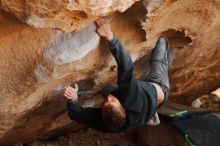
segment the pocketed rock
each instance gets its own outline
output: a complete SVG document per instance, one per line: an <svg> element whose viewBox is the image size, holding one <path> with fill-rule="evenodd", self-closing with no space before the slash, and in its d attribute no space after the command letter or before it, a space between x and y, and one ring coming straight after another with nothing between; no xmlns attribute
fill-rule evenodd
<svg viewBox="0 0 220 146"><path fill-rule="evenodd" d="M158 38L162 35L169 38L175 57L170 72L171 89L170 100L183 104L190 104L197 97L210 92L219 87L220 81L220 41L219 37L220 31L220 1L195 0L191 1L183 0L166 0L162 1L147 0L135 2L135 0L127 1L91 1L84 3L86 1L46 1L42 2L34 1L24 1L0 0L0 8L9 12L0 11L0 95L0 145L5 145L19 142L24 143L37 139L43 139L71 132L76 132L85 126L70 122L66 112L66 101L63 97L63 91L65 86L78 83L80 88L80 92L88 92L87 96L82 98L89 98L97 96L102 87L108 84L116 84L117 78L117 67L113 57L107 48L108 44L96 34L93 20L102 16L109 15L113 32L121 41L134 62L137 76L142 76L144 71L148 70L148 61L150 52Z"/></svg>

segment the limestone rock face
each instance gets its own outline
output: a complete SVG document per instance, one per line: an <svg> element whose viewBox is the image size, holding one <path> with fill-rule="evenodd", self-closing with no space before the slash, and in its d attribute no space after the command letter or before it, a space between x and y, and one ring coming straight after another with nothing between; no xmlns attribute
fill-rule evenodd
<svg viewBox="0 0 220 146"><path fill-rule="evenodd" d="M0 8L12 13L12 15L4 11L0 11L0 109L0 145L4 145L19 142L27 142L36 139L41 139L71 131L76 131L83 126L73 123L69 119L66 112L66 102L62 95L64 86L72 84L79 83L80 91L88 93L86 98L94 97L99 104L101 101L98 93L104 85L116 83L117 75L117 69L115 61L107 48L107 43L95 33L96 27L93 22L94 19L106 15L110 15L110 22L114 33L122 42L135 63L136 75L138 76L142 75L144 71L148 70L148 61L151 50L160 35L165 36L170 40L175 56L173 64L170 71L171 91L170 99L183 104L190 104L196 97L213 90L219 86L220 82L220 41L219 37L220 31L220 1L197 0L193 1L181 0L176 1L172 0L159 1L147 0L136 2L131 0L111 1L82 1L61 1L55 0L41 2L32 0L24 1L0 0Z"/></svg>
<svg viewBox="0 0 220 146"><path fill-rule="evenodd" d="M50 28L57 28L67 32L78 30L86 26L98 17L110 14L111 13L117 11L123 12L124 11L131 6L135 2L139 0L88 0L90 1L82 0L66 0L62 1L58 0L38 1L34 0L20 0L16 1L12 0L0 0L0 7L5 10L13 14L22 21L26 23L35 27Z"/></svg>
<svg viewBox="0 0 220 146"><path fill-rule="evenodd" d="M170 79L172 84L171 87L171 96L176 101L180 103L190 104L197 96L214 90L219 86L220 78L220 66L218 65L220 62L219 55L220 57L220 41L219 37L220 31L220 1L210 1L202 0L188 1L182 0L174 1L170 0L164 1L155 1L147 0L146 3L148 11L148 20L142 23L147 35L148 44L152 44L160 36L167 36L171 43L171 45L175 54L174 62L172 67Z"/></svg>

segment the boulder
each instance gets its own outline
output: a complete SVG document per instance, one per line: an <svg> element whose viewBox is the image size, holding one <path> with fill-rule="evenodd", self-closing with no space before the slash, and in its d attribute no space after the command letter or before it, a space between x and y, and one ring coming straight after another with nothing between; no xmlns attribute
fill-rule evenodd
<svg viewBox="0 0 220 146"><path fill-rule="evenodd" d="M170 71L171 91L170 100L183 104L190 104L196 97L213 90L220 84L220 69L219 65L220 61L220 42L219 38L220 30L220 3L217 1L208 1L204 0L192 1L182 0L176 1L172 0L160 1L145 0L134 3L136 0L118 1L90 1L86 4L85 1L70 1L66 2L57 0L41 2L29 1L24 1L0 0L0 7L0 29L0 101L0 144L4 145L19 142L27 142L36 139L45 138L63 133L80 129L82 125L74 124L70 121L66 113L66 101L62 96L64 87L71 84L78 83L81 92L90 92L86 98L90 98L97 95L103 86L109 84L115 84L117 79L117 69L115 61L108 49L106 41L98 36L95 31L96 27L93 20L102 16L109 15L112 28L115 36L119 38L132 58L135 64L136 74L139 78L148 68L148 62L150 51L160 36L166 36L170 40L175 56L173 64Z"/></svg>

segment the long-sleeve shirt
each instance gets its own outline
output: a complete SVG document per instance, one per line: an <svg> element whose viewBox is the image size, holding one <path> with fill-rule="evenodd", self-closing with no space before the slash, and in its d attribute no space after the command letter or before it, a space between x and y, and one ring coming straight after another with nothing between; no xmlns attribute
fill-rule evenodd
<svg viewBox="0 0 220 146"><path fill-rule="evenodd" d="M126 52L124 48L118 39L113 38L109 43L111 53L112 53L117 63L118 67L118 77L117 81L118 87L110 93L119 99L120 102L125 109L126 113L126 123L120 128L115 131L108 129L104 124L102 118L102 108L85 108L81 107L78 101L68 101L68 109L69 115L71 119L80 123L88 125L90 127L103 132L116 132L128 129L130 127L135 127L141 125L145 125L148 120L154 115L156 111L157 99L157 93L155 87L151 84L146 81L140 81L136 80L133 69L133 63L131 58Z"/></svg>

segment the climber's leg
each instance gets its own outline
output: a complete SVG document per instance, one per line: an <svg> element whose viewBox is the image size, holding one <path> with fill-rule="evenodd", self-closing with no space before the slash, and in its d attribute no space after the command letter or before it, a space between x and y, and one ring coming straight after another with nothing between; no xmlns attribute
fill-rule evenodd
<svg viewBox="0 0 220 146"><path fill-rule="evenodd" d="M173 54L171 48L167 39L165 38L160 38L157 42L152 52L150 60L150 71L147 77L147 81L154 83L158 93L161 94L161 90L163 91L164 95L164 96L159 97L159 98L160 103L162 99L162 102L166 100L169 94L170 89L169 80L168 71L173 59Z"/></svg>

